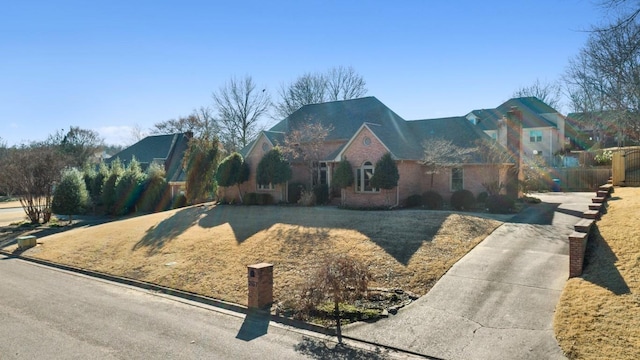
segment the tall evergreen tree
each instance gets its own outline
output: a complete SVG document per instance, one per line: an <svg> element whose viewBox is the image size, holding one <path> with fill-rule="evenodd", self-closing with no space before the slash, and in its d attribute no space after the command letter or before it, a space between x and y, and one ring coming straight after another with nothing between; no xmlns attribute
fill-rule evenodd
<svg viewBox="0 0 640 360"><path fill-rule="evenodd" d="M257 178L258 184L265 185L271 184L275 185L284 183L291 179L292 175L291 167L288 162L284 157L279 147L276 146L266 153L258 164L257 173Z"/></svg>
<svg viewBox="0 0 640 360"><path fill-rule="evenodd" d="M65 171L60 182L55 189L52 202L52 211L56 214L69 216L69 223L72 224L72 215L79 214L85 209L89 202L89 195L81 172L75 168L68 169L70 170Z"/></svg>
<svg viewBox="0 0 640 360"><path fill-rule="evenodd" d="M371 179L371 184L374 188L378 188L386 190L392 189L397 186L399 179L399 172L397 166L390 153L386 153L376 163L373 176ZM387 204L389 204L388 191L387 191L386 198Z"/></svg>
<svg viewBox="0 0 640 360"><path fill-rule="evenodd" d="M334 173L332 180L333 185L341 189L341 202L344 206L344 189L352 185L353 185L354 179L353 171L351 165L346 158L340 161Z"/></svg>
<svg viewBox="0 0 640 360"><path fill-rule="evenodd" d="M250 171L248 164L244 160L242 156L239 153L235 152L230 155L221 161L216 172L216 180L218 185L226 187L237 186L239 196L241 203L243 200L240 185L248 180Z"/></svg>
<svg viewBox="0 0 640 360"><path fill-rule="evenodd" d="M188 147L183 159L183 167L186 173L186 196L188 204L195 204L203 202L214 193L215 185L215 174L218 164L220 153L217 139L193 138L189 140Z"/></svg>

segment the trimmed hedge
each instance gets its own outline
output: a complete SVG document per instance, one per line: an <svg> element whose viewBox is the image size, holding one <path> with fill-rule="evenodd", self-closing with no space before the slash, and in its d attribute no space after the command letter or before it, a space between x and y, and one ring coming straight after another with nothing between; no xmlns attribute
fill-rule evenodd
<svg viewBox="0 0 640 360"><path fill-rule="evenodd" d="M187 199L185 194L180 194L176 196L172 199L172 201L171 208L174 209L185 207L187 204Z"/></svg>
<svg viewBox="0 0 640 360"><path fill-rule="evenodd" d="M424 192L422 196L422 200L423 204L428 208L426 209L434 210L438 210L443 208L443 198L438 192L429 190L431 191Z"/></svg>
<svg viewBox="0 0 640 360"><path fill-rule="evenodd" d="M417 207L419 207L423 205L423 200L421 195L415 194L408 197L405 202L405 206L408 208Z"/></svg>
<svg viewBox="0 0 640 360"><path fill-rule="evenodd" d="M454 209L459 211L468 210L472 209L476 201L475 197L471 191L462 189L463 190L458 190L453 193L450 199L451 205Z"/></svg>
<svg viewBox="0 0 640 360"><path fill-rule="evenodd" d="M506 195L492 195L487 198L486 205L489 212L494 213L507 214L513 212L515 208L515 203L514 199Z"/></svg>
<svg viewBox="0 0 640 360"><path fill-rule="evenodd" d="M289 203L295 204L298 203L301 198L302 193L306 190L305 184L301 183L293 182L295 183L289 183L288 186L288 195Z"/></svg>
<svg viewBox="0 0 640 360"><path fill-rule="evenodd" d="M328 185L324 184L320 184L322 185L318 185L314 186L313 191L315 197L315 201L317 205L324 205L328 203L329 199L329 190Z"/></svg>
<svg viewBox="0 0 640 360"><path fill-rule="evenodd" d="M244 202L245 205L269 205L273 203L273 197L271 194L265 193L258 193L252 192L254 193L249 193L245 195Z"/></svg>
<svg viewBox="0 0 640 360"><path fill-rule="evenodd" d="M477 197L476 201L479 203L485 203L489 195L486 191L482 191Z"/></svg>

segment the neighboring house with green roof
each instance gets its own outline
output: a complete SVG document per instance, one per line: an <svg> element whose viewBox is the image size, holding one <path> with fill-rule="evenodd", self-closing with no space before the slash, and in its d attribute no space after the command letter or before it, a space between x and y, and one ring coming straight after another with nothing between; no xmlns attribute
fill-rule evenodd
<svg viewBox="0 0 640 360"><path fill-rule="evenodd" d="M330 102L304 106L268 130L260 133L257 138L241 151L251 170L250 180L242 185L243 192L270 192L276 201L288 201L286 186L261 185L256 183L256 167L263 156L273 147L284 143L285 136L299 126L308 122L316 122L332 129L324 140L320 159L315 172L309 173L307 164L292 161L293 183L331 184L331 178L337 163L344 159L350 161L354 174L355 184L345 191L345 201L348 206L379 206L385 204L390 194L371 187L370 182L376 162L388 151L395 160L400 174L399 184L391 197L395 205L401 205L410 195L419 195L430 189L431 176L426 174L426 167L420 163L423 157L422 142L438 138L447 139L462 147L475 147L476 141L491 139L464 117L408 121L402 118L373 96L356 99ZM510 164L487 164L479 157L474 157L466 164L451 164L450 168L434 177L433 190L438 191L446 200L455 190L464 188L478 194L485 190L482 184L482 175L488 172L498 181L500 169ZM237 199L237 189L225 188L221 191L226 200Z"/></svg>
<svg viewBox="0 0 640 360"><path fill-rule="evenodd" d="M535 97L523 97L510 99L494 109L488 109L474 110L467 114L466 118L479 129L502 144L506 144L506 132L504 119L511 108L517 108L522 115L522 138L523 156L530 159L536 156L541 157L549 164L553 163L554 155L564 150L568 144L565 132L565 117L556 110Z"/></svg>
<svg viewBox="0 0 640 360"><path fill-rule="evenodd" d="M194 135L190 132L148 136L117 153L104 162L109 164L116 159L120 159L125 167L135 158L140 164L144 172L153 163L161 165L166 171L165 177L171 189L171 193L172 197L178 194L185 189L186 177L182 165L182 160L189 141Z"/></svg>
<svg viewBox="0 0 640 360"><path fill-rule="evenodd" d="M637 145L636 141L631 140L625 132L629 132L633 127L627 126L629 117L633 117L634 113L627 113L622 111L606 110L608 111L586 112L579 112L569 113L566 118L567 134L575 148L586 150L598 143L600 148L606 148L629 145Z"/></svg>

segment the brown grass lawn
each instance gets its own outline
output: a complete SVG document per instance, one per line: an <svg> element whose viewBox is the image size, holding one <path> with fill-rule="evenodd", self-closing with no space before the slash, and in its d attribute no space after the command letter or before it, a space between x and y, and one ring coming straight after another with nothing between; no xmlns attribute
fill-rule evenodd
<svg viewBox="0 0 640 360"><path fill-rule="evenodd" d="M23 255L177 288L232 302L247 305L247 265L262 262L274 263L274 296L276 301L295 295L300 286L328 254L347 253L364 261L373 273L373 286L405 289L423 295L461 257L500 225L499 221L443 211L404 210L400 211L352 211L326 207L238 206L222 206L204 205L126 219L105 224L71 230L39 239L39 246L25 251Z"/></svg>
<svg viewBox="0 0 640 360"><path fill-rule="evenodd" d="M580 277L571 279L567 282L557 308L554 323L556 337L565 353L571 358L580 359L640 359L640 188L616 188L612 199L609 203L608 212L597 224L599 234L588 244L584 274Z"/></svg>

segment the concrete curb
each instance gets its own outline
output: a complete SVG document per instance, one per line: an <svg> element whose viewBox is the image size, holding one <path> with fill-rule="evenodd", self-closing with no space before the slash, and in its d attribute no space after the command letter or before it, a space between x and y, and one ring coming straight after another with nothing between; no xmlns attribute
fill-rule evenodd
<svg viewBox="0 0 640 360"><path fill-rule="evenodd" d="M213 298L207 297L194 293L170 288L156 284L112 275L91 270L56 263L36 258L19 255L0 249L0 254L4 255L10 258L15 258L45 266L81 274L126 285L153 291L204 304L230 311L240 313L247 315L250 311L247 307ZM269 314L270 320L276 323L308 331L330 336L336 336L336 331L330 328ZM408 350L381 344L374 342L349 336L343 334L343 338L377 347L421 357L426 359L441 360L442 359Z"/></svg>

